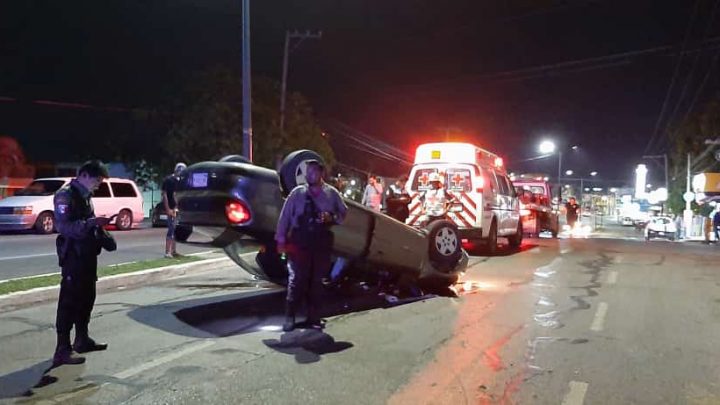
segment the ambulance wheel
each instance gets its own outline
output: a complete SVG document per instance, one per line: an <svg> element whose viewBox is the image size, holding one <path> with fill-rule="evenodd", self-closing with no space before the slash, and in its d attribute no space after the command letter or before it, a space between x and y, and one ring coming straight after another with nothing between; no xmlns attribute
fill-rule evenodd
<svg viewBox="0 0 720 405"><path fill-rule="evenodd" d="M487 240L486 253L491 256L497 252L497 225L494 219L490 228Z"/></svg>
<svg viewBox="0 0 720 405"><path fill-rule="evenodd" d="M523 231L522 224L519 220L516 233L514 235L508 236L508 241L511 248L515 249L519 248L522 243L523 235Z"/></svg>
<svg viewBox="0 0 720 405"><path fill-rule="evenodd" d="M291 153L285 157L280 168L279 173L281 189L285 195L289 194L296 186L306 184L307 161L312 160L316 160L323 162L322 157L316 152L309 150L299 150Z"/></svg>
<svg viewBox="0 0 720 405"><path fill-rule="evenodd" d="M437 220L428 225L429 257L438 266L438 270L445 271L449 271L453 269L461 258L462 253L461 240L457 226L453 222L446 220Z"/></svg>

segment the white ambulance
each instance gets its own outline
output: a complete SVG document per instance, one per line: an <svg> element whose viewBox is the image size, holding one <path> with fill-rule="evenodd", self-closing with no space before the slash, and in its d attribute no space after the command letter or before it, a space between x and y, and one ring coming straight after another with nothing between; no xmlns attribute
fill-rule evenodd
<svg viewBox="0 0 720 405"><path fill-rule="evenodd" d="M446 190L455 197L457 204L447 213L448 218L456 224L461 238L472 242L479 241L486 242L488 253L495 253L498 237L506 237L511 247L517 247L521 245L523 232L520 218L519 203L515 190L507 174L502 158L493 153L468 143L445 142L424 144L417 147L414 164L406 188L412 199L409 205L409 216L405 222L412 226L422 226L424 216L422 198L423 193L429 189L429 178L432 173L437 173L443 182Z"/></svg>

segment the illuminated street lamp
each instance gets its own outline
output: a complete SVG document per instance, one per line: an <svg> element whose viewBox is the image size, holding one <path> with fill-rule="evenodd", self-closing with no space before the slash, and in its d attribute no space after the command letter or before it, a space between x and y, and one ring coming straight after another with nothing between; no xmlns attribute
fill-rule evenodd
<svg viewBox="0 0 720 405"><path fill-rule="evenodd" d="M556 146L553 142L548 140L545 140L540 143L539 148L539 152L543 154L551 154L555 152Z"/></svg>
<svg viewBox="0 0 720 405"><path fill-rule="evenodd" d="M572 176L574 172L572 171L574 170L566 170L565 174L568 176Z"/></svg>
<svg viewBox="0 0 720 405"><path fill-rule="evenodd" d="M589 174L594 177L595 176L598 174L597 171L593 171Z"/></svg>

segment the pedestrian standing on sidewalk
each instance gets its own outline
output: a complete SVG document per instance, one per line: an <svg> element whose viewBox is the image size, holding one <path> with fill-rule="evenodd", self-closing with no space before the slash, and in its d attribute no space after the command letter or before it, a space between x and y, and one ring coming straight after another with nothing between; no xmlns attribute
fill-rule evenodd
<svg viewBox="0 0 720 405"><path fill-rule="evenodd" d="M58 257L61 268L61 279L56 321L57 343L53 359L53 367L65 364L79 364L84 362L85 358L73 356L73 349L79 353L105 350L108 344L95 342L89 335L88 328L96 296L97 266L97 256L104 246L101 241L108 236L102 228L113 218L95 218L91 195L108 176L107 170L100 161L95 160L87 162L80 167L76 178L56 192L54 199L54 210L57 229L59 233L56 242ZM70 345L70 332L75 325L75 336L74 345Z"/></svg>
<svg viewBox="0 0 720 405"><path fill-rule="evenodd" d="M371 174L368 179L368 183L364 191L361 203L365 206L374 210L380 211L382 207L383 187L379 182L377 177Z"/></svg>
<svg viewBox="0 0 720 405"><path fill-rule="evenodd" d="M323 181L324 168L321 162L315 160L307 161L306 185L301 185L292 190L285 202L280 215L275 236L279 252L288 254L288 279L286 303L286 317L283 327L284 332L294 330L296 309L305 301L307 308L307 323L311 328L322 329L322 324L318 312L319 301L323 286L322 279L328 276L330 271L333 240L332 226L342 223L348 210L338 190Z"/></svg>
<svg viewBox="0 0 720 405"><path fill-rule="evenodd" d="M172 258L178 256L176 249L175 232L176 226L177 204L175 197L175 193L181 172L188 167L185 163L180 162L175 165L173 174L170 175L165 178L162 185L162 200L164 209L167 216L167 228L165 248L165 258Z"/></svg>
<svg viewBox="0 0 720 405"><path fill-rule="evenodd" d="M716 208L713 217L712 216L712 221L716 244L720 244L720 206Z"/></svg>

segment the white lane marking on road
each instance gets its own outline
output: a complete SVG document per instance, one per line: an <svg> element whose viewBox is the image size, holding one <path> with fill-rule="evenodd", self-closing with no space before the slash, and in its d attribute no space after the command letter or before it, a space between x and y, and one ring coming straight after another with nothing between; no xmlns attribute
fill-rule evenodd
<svg viewBox="0 0 720 405"><path fill-rule="evenodd" d="M608 285L612 285L617 283L618 276L618 272L616 271L611 271L608 275L606 284Z"/></svg>
<svg viewBox="0 0 720 405"><path fill-rule="evenodd" d="M53 256L57 253L53 252L51 253L46 253L27 255L16 256L12 256L4 257L0 258L0 261L15 260L26 259L38 257Z"/></svg>
<svg viewBox="0 0 720 405"><path fill-rule="evenodd" d="M588 383L575 381L571 381L569 384L569 392L565 396L562 402L562 405L582 405L589 385Z"/></svg>
<svg viewBox="0 0 720 405"><path fill-rule="evenodd" d="M215 250L209 250L207 251L196 252L194 253L183 255L186 256L199 256L209 254L216 252Z"/></svg>
<svg viewBox="0 0 720 405"><path fill-rule="evenodd" d="M603 330L604 326L605 319L607 312L608 308L608 304L605 302L601 302L599 305L590 328L592 331L599 332Z"/></svg>
<svg viewBox="0 0 720 405"><path fill-rule="evenodd" d="M171 362L191 353L207 348L215 344L215 341L207 341L186 347L185 349L170 353L167 355L122 371L114 375L115 378L120 379L126 379L158 366Z"/></svg>

